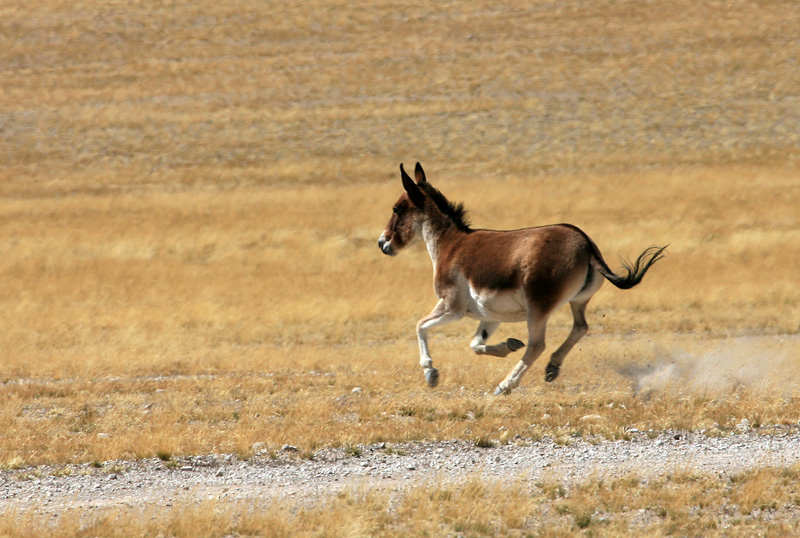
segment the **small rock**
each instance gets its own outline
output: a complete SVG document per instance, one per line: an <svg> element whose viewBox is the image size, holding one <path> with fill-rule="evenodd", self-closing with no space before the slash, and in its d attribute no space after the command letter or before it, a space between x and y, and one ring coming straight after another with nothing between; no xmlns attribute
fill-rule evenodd
<svg viewBox="0 0 800 538"><path fill-rule="evenodd" d="M354 387L351 392L355 394L361 393L362 392L362 388L360 387Z"/></svg>
<svg viewBox="0 0 800 538"><path fill-rule="evenodd" d="M287 452L297 452L300 450L296 447L288 444L285 444L282 448L281 450Z"/></svg>
<svg viewBox="0 0 800 538"><path fill-rule="evenodd" d="M181 471L192 471L193 469L192 467L187 465L180 468Z"/></svg>
<svg viewBox="0 0 800 538"><path fill-rule="evenodd" d="M747 419L742 419L735 429L742 432L747 432L749 431L751 427L751 422Z"/></svg>

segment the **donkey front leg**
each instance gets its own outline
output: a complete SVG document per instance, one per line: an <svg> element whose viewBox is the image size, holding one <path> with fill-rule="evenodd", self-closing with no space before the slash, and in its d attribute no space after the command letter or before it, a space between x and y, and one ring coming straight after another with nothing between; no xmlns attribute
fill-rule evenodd
<svg viewBox="0 0 800 538"><path fill-rule="evenodd" d="M504 342L494 345L485 345L488 338L496 331L500 324L499 322L482 321L479 325L474 337L470 344L471 349L478 355L489 355L499 357L505 357L510 353L518 350L525 346L523 342L514 338L510 338Z"/></svg>
<svg viewBox="0 0 800 538"><path fill-rule="evenodd" d="M528 346L521 360L507 376L498 386L493 395L508 394L513 389L518 386L523 376L537 358L541 355L545 348L545 331L547 318L533 322L529 321L528 325L529 331L529 337Z"/></svg>
<svg viewBox="0 0 800 538"><path fill-rule="evenodd" d="M433 362L428 349L427 338L429 330L434 327L446 324L459 319L464 315L450 308L443 298L441 299L429 315L419 321L417 325L417 334L420 352L420 364L424 370L425 378L430 387L434 387L438 384L439 376L438 371L433 366Z"/></svg>

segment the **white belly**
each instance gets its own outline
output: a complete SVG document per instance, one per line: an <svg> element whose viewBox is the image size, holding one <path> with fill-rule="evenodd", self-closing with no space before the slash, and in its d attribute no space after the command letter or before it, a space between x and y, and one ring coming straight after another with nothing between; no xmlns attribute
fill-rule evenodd
<svg viewBox="0 0 800 538"><path fill-rule="evenodd" d="M527 314L524 297L522 290L509 290L505 291L489 290L476 290L469 286L466 314L469 317L486 321L513 322L526 320Z"/></svg>

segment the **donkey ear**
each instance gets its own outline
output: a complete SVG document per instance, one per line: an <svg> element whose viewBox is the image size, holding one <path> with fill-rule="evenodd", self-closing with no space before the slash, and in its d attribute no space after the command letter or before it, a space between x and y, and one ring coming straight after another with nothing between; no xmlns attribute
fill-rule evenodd
<svg viewBox="0 0 800 538"><path fill-rule="evenodd" d="M402 180L404 188L414 206L418 207L420 209L424 207L424 202L425 198L423 193L421 190L408 175L405 171L401 162L400 167Z"/></svg>
<svg viewBox="0 0 800 538"><path fill-rule="evenodd" d="M416 163L415 172L415 177L417 184L425 183L426 181L426 177L423 169L419 162Z"/></svg>

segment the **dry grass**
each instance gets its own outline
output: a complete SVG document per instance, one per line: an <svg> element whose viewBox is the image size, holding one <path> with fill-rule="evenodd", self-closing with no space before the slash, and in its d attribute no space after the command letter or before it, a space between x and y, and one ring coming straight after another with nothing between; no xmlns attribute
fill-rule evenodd
<svg viewBox="0 0 800 538"><path fill-rule="evenodd" d="M46 2L0 6L0 430L0 466L13 466L216 452L252 453L254 443L293 444L308 454L320 447L386 441L465 438L490 443L548 435L566 444L576 437L625 439L627 430L703 429L710 435L729 435L744 418L756 427L800 420L800 285L800 199L796 37L800 32L800 14L794 1L733 5L691 2L502 5L495 3L419 4L307 2L295 6L232 2ZM764 469L732 477L677 474L645 483L634 477L594 479L568 490L556 480L530 486L468 483L402 492L354 491L313 504L231 505L224 501L66 514L55 527L33 509L0 520L2 536L445 535L485 536L662 535L747 536L757 532L796 534L797 469ZM433 182L471 209L475 225L502 228L566 221L586 229L613 263L617 253L633 257L650 244L670 243L669 256L631 293L605 287L590 306L591 333L569 357L558 383L544 385L539 365L507 399L486 396L514 361L473 357L466 346L474 326L466 321L434 333L432 347L443 381L434 392L425 387L418 365L412 325L434 305L429 262L422 247L390 260L374 244L398 192L397 163L421 160ZM560 312L552 322L547 345L553 349L569 330L569 316ZM522 335L519 326L503 328L498 338Z"/></svg>
<svg viewBox="0 0 800 538"><path fill-rule="evenodd" d="M726 435L745 417L754 424L794 423L800 418L800 340L800 193L796 39L800 17L795 1L725 6L707 2L536 4L526 7L482 2L410 5L314 2L293 6L232 2L45 2L0 6L0 399L0 466L226 451L247 455L253 443L292 444L310 452L321 446L438 438L498 439L550 435L567 443L572 436L625 437L625 429L689 428ZM430 263L421 247L390 260L374 245L400 188L396 164L422 160L430 179L452 198L465 202L478 226L502 228L567 221L585 228L612 262L617 253L633 257L648 245L670 243L669 254L635 291L601 290L590 307L591 334L570 356L556 385L544 385L538 365L508 399L485 396L512 366L512 361L473 357L466 347L474 325L463 322L434 333L431 350L444 378L435 392L425 388L416 355L413 324L433 306ZM562 312L553 320L548 343L551 350L568 332L569 318ZM497 337L520 336L520 327L508 327Z"/></svg>
<svg viewBox="0 0 800 538"><path fill-rule="evenodd" d="M358 489L311 501L284 500L267 503L214 500L181 504L170 507L147 507L102 509L89 514L74 509L63 514L54 522L29 511L0 523L0 535L12 538L25 538L45 535L53 537L124 537L167 536L175 538L205 536L296 536L300 537L435 536L524 536L529 537L606 536L613 537L634 535L728 537L763 535L788 536L797 534L800 503L796 485L800 475L797 468L782 469L764 468L729 476L680 472L645 481L633 474L612 479L593 478L568 489L558 480L546 480L533 485L523 480L509 484L470 479L460 484L428 484L406 490Z"/></svg>
<svg viewBox="0 0 800 538"><path fill-rule="evenodd" d="M472 207L475 223L506 228L521 223L568 220L588 228L612 261L615 252L632 254L652 243L671 242L670 254L635 291L621 292L606 285L591 305L592 332L566 362L562 381L544 386L538 366L525 381L523 389L509 398L493 399L485 396L514 362L473 356L467 346L474 324L464 321L433 334L433 353L444 379L436 391L426 389L417 362L413 323L433 305L429 260L421 246L393 260L381 255L374 242L398 189L395 180L379 185L247 188L218 192L149 192L3 200L2 317L2 427L6 433L1 464L11 465L153 456L162 449L177 454L217 451L248 453L253 442L290 443L310 451L322 446L431 438L499 438L504 435L599 435L616 439L629 425L643 429L732 427L743 418L762 424L796 422L800 416L799 386L784 381L797 376L799 308L795 265L800 253L794 209L800 202L799 191L774 186L792 182L789 172L717 169L712 171L648 172L636 176L642 191L626 187L635 176L551 177L527 182L531 198L509 207L523 180L497 180L488 192L484 180L441 181L443 188ZM564 311L554 318L548 340L551 350L565 336L571 322ZM709 210L722 183L746 191L724 206ZM711 386L682 387L688 377L706 380L715 375ZM507 326L500 336L524 337L521 326ZM569 196L543 200L556 183ZM589 425L579 419L599 413L604 419Z"/></svg>
<svg viewBox="0 0 800 538"><path fill-rule="evenodd" d="M338 0L297 5L231 2L66 2L50 0L32 5L21 2L3 5L0 106L5 114L0 157L7 174L2 192L36 196L42 186L52 193L117 191L156 186L166 189L290 183L314 184L383 178L402 160L416 159L439 166L438 177L524 178L552 170L599 170L661 166L745 163L798 165L796 41L799 7L792 1L727 5L689 0L642 5L621 0L562 5L470 2L442 6L425 3L403 5L375 0L356 8Z"/></svg>
<svg viewBox="0 0 800 538"><path fill-rule="evenodd" d="M731 435L744 418L754 426L796 423L800 417L800 396L795 385L779 384L778 380L796 375L796 363L783 361L776 372L750 377L757 364L750 358L729 361L726 349L699 353L693 356L662 354L632 337L598 336L587 341L590 351L578 352L564 380L554 385L543 384L538 373L530 377L526 386L505 399L485 394L509 363L471 358L454 339L440 342L444 380L435 392L425 388L416 367L405 364L402 359L413 352L413 343L389 344L287 346L280 351L268 350L262 368L220 362L217 373L208 365L187 364L184 368L211 372L168 376L89 376L51 381L37 380L7 382L3 388L4 466L17 467L27 464L90 461L214 452L234 452L247 458L256 442L271 450L290 442L309 454L324 446L349 446L364 443L457 438L505 442L517 437L538 439L545 435L567 444L577 437L592 439L626 439L628 428L658 431L669 428L707 431L709 435ZM318 354L351 348L350 363L326 365ZM770 357L768 348L762 348L760 356Z"/></svg>

